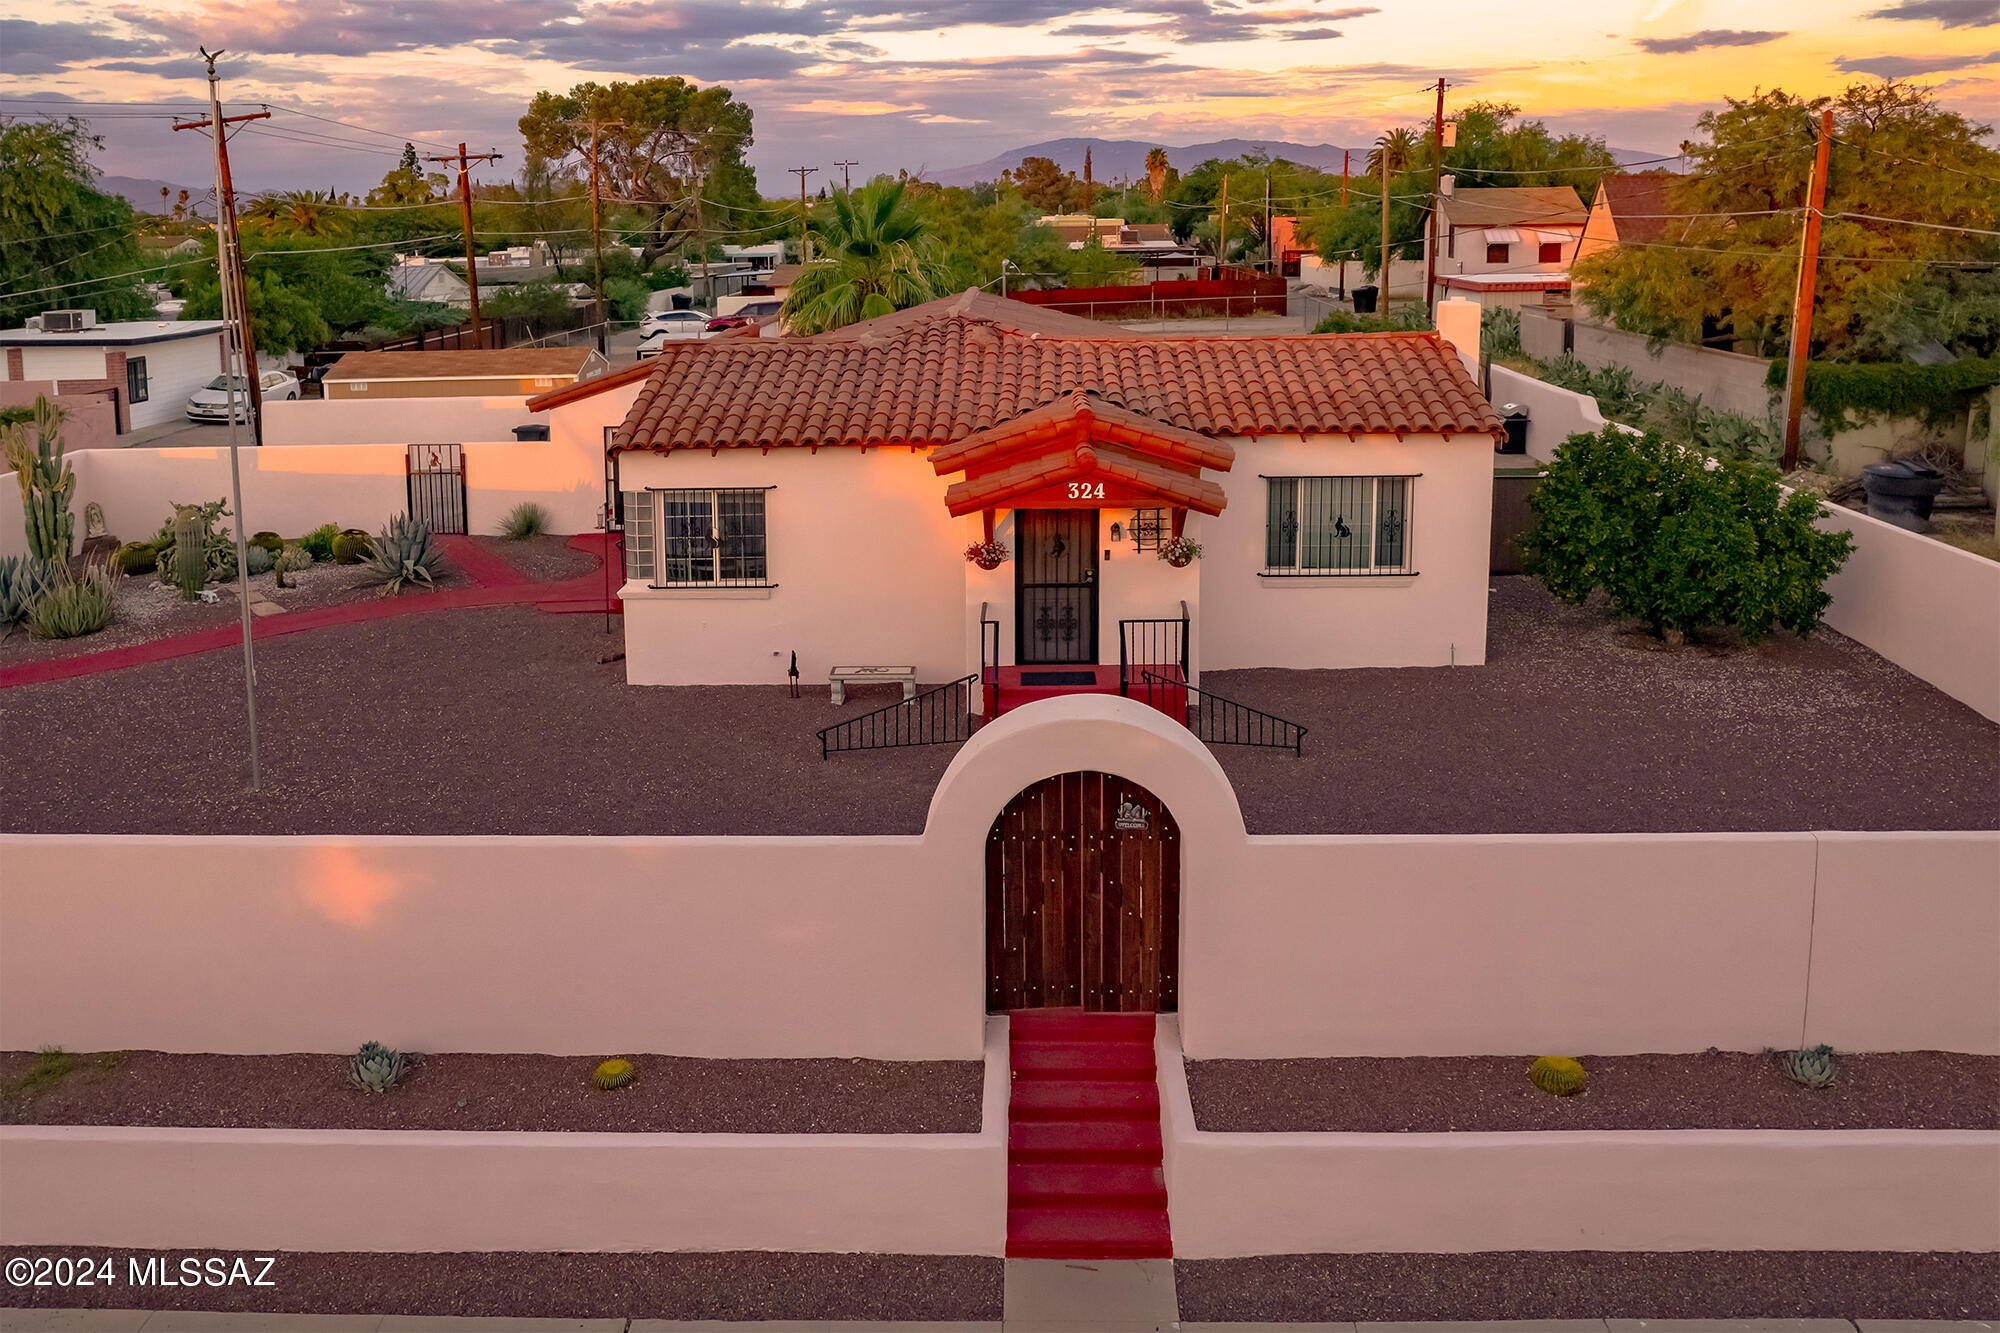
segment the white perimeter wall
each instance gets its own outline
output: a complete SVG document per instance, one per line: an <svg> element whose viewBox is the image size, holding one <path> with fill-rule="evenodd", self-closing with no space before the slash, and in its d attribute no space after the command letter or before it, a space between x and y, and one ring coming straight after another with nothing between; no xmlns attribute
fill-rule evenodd
<svg viewBox="0 0 2000 1333"><path fill-rule="evenodd" d="M266 445L457 443L471 440L508 440L515 426L546 424L550 415L528 411L526 396L489 396L350 401L306 398L266 403L263 436Z"/></svg>
<svg viewBox="0 0 2000 1333"><path fill-rule="evenodd" d="M1054 774L1095 768L1144 785L1176 816L1183 850L1179 972L1183 1035L1196 1058L1757 1050L1829 1043L1840 1049L2000 1051L2000 833L1247 837L1228 781L1207 749L1160 713L1116 696L1069 696L1011 710L965 744L940 782L921 838L218 838L11 836L0 838L0 1049L150 1049L234 1052L345 1051L368 1039L417 1050L972 1059L980 1048L985 992L985 841L996 814L1023 788ZM76 966L78 939L90 940L90 967Z"/></svg>
<svg viewBox="0 0 2000 1333"><path fill-rule="evenodd" d="M1224 1133L1197 1130L1174 1024L1163 1021L1156 1046L1163 1119L1164 1167L1177 1257L1196 1259L1268 1254L1384 1252L1794 1250L1978 1251L2000 1250L2000 1134L1977 1131L1589 1131L1417 1133Z"/></svg>
<svg viewBox="0 0 2000 1333"><path fill-rule="evenodd" d="M2000 564L1848 509L1828 505L1819 526L1853 533L1854 548L1844 566L1825 585L1832 598L1823 624L1859 642L1990 719L2000 720ZM1529 453L1547 461L1570 433L1602 431L1605 422L1594 399L1497 366L1491 369L1493 402L1523 402L1531 407Z"/></svg>
<svg viewBox="0 0 2000 1333"><path fill-rule="evenodd" d="M981 1130L964 1134L661 1134L162 1129L33 1126L0 1128L8 1207L0 1212L0 1244L62 1244L148 1248L195 1247L257 1251L775 1251L1000 1255L1005 1246L1008 1061L1004 1019L986 1030Z"/></svg>
<svg viewBox="0 0 2000 1333"><path fill-rule="evenodd" d="M1202 613L1194 626L1203 670L1280 666L1296 668L1469 665L1485 662L1487 593L1492 513L1492 443L1489 437L1438 438L1369 436L1353 441L1335 438L1233 440L1237 461L1224 479L1230 502L1218 518L1203 518L1196 536L1207 548L1201 561ZM1416 574L1405 576L1262 577L1266 552L1266 476L1330 476L1415 476L1409 532Z"/></svg>

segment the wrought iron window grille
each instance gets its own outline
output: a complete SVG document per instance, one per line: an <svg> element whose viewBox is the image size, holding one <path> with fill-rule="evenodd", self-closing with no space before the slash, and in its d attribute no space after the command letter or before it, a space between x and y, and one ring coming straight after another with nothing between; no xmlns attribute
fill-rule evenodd
<svg viewBox="0 0 2000 1333"><path fill-rule="evenodd" d="M1134 511L1129 531L1136 552L1157 551L1171 535L1171 526L1166 509L1142 509Z"/></svg>
<svg viewBox="0 0 2000 1333"><path fill-rule="evenodd" d="M1417 573L1412 556L1414 483L1422 474L1377 476L1261 476L1267 482L1267 551L1262 577L1412 577Z"/></svg>
<svg viewBox="0 0 2000 1333"><path fill-rule="evenodd" d="M646 488L646 541L628 544L628 577L646 577L650 587L661 589L770 588L768 553L767 494L774 486L723 488ZM627 524L630 529L634 516L628 503Z"/></svg>

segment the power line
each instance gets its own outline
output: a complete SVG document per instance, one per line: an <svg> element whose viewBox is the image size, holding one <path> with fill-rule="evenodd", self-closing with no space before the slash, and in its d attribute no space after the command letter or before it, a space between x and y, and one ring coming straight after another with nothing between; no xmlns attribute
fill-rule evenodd
<svg viewBox="0 0 2000 1333"><path fill-rule="evenodd" d="M1897 224L1933 230L1984 236L2000 236L2000 231L1989 229L1972 228L1925 222L1911 219L1883 217L1859 213L1842 212L1824 214L1827 219L1848 219Z"/></svg>
<svg viewBox="0 0 2000 1333"><path fill-rule="evenodd" d="M1936 162L1903 156L1870 146L1834 136L1833 142L1862 151L1872 153L1891 160L1929 168L1993 183L2000 184L2000 177L1970 171Z"/></svg>

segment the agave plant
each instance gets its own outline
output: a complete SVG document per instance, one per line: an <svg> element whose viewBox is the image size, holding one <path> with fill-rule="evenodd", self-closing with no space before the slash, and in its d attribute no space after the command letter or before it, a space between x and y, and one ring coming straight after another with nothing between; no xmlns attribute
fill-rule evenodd
<svg viewBox="0 0 2000 1333"><path fill-rule="evenodd" d="M350 1079L358 1087L366 1091L377 1093L385 1092L398 1082L410 1061L404 1054L371 1041L363 1045L350 1062Z"/></svg>
<svg viewBox="0 0 2000 1333"><path fill-rule="evenodd" d="M61 570L59 565L29 556L0 556L0 635L27 618L34 605L57 584Z"/></svg>
<svg viewBox="0 0 2000 1333"><path fill-rule="evenodd" d="M1780 1067L1793 1080L1810 1089L1824 1089L1836 1081L1838 1071L1832 1048L1823 1044L1816 1047L1780 1053Z"/></svg>
<svg viewBox="0 0 2000 1333"><path fill-rule="evenodd" d="M57 639L77 637L101 631L113 618L115 577L103 561L93 561L74 577L64 574L29 610L27 620L29 630L36 638Z"/></svg>
<svg viewBox="0 0 2000 1333"><path fill-rule="evenodd" d="M364 562L364 581L382 584L381 596L395 595L407 582L419 582L430 587L443 565L442 553L432 542L432 534L426 523L406 515L397 515L391 519L379 535L371 539L370 553Z"/></svg>

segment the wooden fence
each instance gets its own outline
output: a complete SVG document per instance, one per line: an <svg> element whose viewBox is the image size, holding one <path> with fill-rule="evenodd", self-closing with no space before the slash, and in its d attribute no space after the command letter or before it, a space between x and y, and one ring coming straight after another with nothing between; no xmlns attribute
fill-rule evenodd
<svg viewBox="0 0 2000 1333"><path fill-rule="evenodd" d="M1519 540L1535 527L1535 517L1527 502L1540 484L1540 475L1496 475L1493 484L1493 512L1490 572L1496 574L1516 574L1524 572Z"/></svg>
<svg viewBox="0 0 2000 1333"><path fill-rule="evenodd" d="M1010 299L1100 320L1224 317L1240 317L1263 313L1283 315L1286 311L1286 283L1284 278L1233 267L1201 270L1219 276L1141 284L1010 292Z"/></svg>

